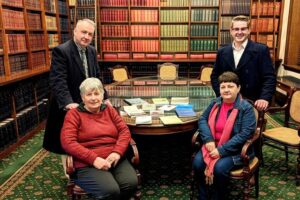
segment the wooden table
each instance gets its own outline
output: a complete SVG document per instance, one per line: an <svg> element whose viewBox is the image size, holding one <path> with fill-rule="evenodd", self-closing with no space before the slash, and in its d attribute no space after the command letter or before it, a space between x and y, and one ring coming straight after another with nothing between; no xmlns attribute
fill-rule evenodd
<svg viewBox="0 0 300 200"><path fill-rule="evenodd" d="M151 103L152 99L157 97L166 98L170 101L171 97L189 97L189 103L193 105L194 109L197 113L197 117L187 118L181 118L183 124L165 125L158 119L152 119L152 124L147 124L139 125L135 124L135 118L128 116L122 116L131 130L132 134L147 135L166 135L194 131L198 128L197 122L201 114L215 96L211 86L195 79L181 78L174 80L163 80L155 76L150 77L143 77L126 80L127 81L113 83L105 87L108 92L110 101L113 105L121 110L124 105L128 105L124 101L124 99L139 97ZM167 115L172 115L172 113L168 113Z"/></svg>

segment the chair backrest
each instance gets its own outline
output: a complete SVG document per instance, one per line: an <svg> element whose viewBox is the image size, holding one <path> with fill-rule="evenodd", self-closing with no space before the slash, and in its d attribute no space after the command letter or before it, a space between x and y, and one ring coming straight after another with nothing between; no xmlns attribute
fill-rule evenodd
<svg viewBox="0 0 300 200"><path fill-rule="evenodd" d="M124 81L130 78L127 67L122 65L117 65L111 68L108 69L110 69L113 80L113 81L118 82Z"/></svg>
<svg viewBox="0 0 300 200"><path fill-rule="evenodd" d="M178 69L179 65L177 64L169 63L166 63L162 64L158 64L158 75L161 79L166 80L173 80L177 79L178 75Z"/></svg>
<svg viewBox="0 0 300 200"><path fill-rule="evenodd" d="M295 121L299 123L300 123L300 111L299 113L300 107L300 90L296 90L293 94L291 99L290 106L290 117Z"/></svg>
<svg viewBox="0 0 300 200"><path fill-rule="evenodd" d="M210 82L211 80L211 78L210 77L213 69L213 65L207 64L209 65L203 65L200 70L200 73L199 80L206 82Z"/></svg>

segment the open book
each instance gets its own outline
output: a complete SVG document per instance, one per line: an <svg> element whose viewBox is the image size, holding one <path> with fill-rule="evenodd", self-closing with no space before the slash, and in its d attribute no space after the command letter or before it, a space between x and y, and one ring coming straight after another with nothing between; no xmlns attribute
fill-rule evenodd
<svg viewBox="0 0 300 200"><path fill-rule="evenodd" d="M196 117L196 114L193 108L193 105L188 104L186 105L177 105L175 109L176 113L178 116L179 117Z"/></svg>

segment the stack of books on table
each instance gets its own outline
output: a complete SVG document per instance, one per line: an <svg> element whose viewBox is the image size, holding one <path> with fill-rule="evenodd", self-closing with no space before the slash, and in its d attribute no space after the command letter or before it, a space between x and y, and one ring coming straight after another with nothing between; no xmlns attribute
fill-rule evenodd
<svg viewBox="0 0 300 200"><path fill-rule="evenodd" d="M152 98L152 102L157 106L169 105L170 104L167 98Z"/></svg>
<svg viewBox="0 0 300 200"><path fill-rule="evenodd" d="M145 113L143 110L138 108L137 105L132 105L130 106L125 106L123 107L125 112L130 116L135 116L144 115Z"/></svg>
<svg viewBox="0 0 300 200"><path fill-rule="evenodd" d="M130 99L124 99L124 103L125 102L129 105L138 105L149 104L149 103L141 98L132 98Z"/></svg>
<svg viewBox="0 0 300 200"><path fill-rule="evenodd" d="M181 104L183 105L177 105L175 109L176 113L178 117L196 117L196 114L193 108L193 105L189 104L185 105Z"/></svg>
<svg viewBox="0 0 300 200"><path fill-rule="evenodd" d="M189 104L189 97L171 97L171 105L182 105L183 104L184 105Z"/></svg>

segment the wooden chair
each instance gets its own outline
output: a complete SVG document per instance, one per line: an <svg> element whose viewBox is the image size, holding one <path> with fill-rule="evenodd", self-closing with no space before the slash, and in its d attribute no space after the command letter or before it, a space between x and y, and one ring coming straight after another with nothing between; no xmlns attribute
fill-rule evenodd
<svg viewBox="0 0 300 200"><path fill-rule="evenodd" d="M200 70L200 74L198 79L206 83L210 83L211 79L210 77L213 69L213 65L209 64L205 65L203 65Z"/></svg>
<svg viewBox="0 0 300 200"><path fill-rule="evenodd" d="M141 197L141 190L140 192L141 186L141 175L138 169L137 168L139 164L139 155L137 147L135 142L132 138L130 142L130 147L127 152L126 154L130 156L127 157L130 157L130 161L134 167L135 168L138 180L138 187L133 197L135 200L139 200ZM68 180L67 189L67 193L68 199L77 200L77 199L81 199L82 196L87 194L84 190L74 183L74 182L71 178ZM66 165L66 172L69 176L70 177L75 171L75 169L73 165L73 157L69 155L67 156Z"/></svg>
<svg viewBox="0 0 300 200"><path fill-rule="evenodd" d="M278 108L274 107L269 109L269 111L276 110L276 111L280 110L284 110L289 112L285 118L284 126L280 127L273 128L265 130L262 134L263 136L263 143L274 148L281 150L285 152L286 160L286 164L288 161L288 154L293 154L298 155L297 160L297 168L296 181L296 185L300 185L300 111L299 113L300 107L300 90L296 90L294 89L292 93L288 98L288 102L282 107ZM294 127L289 127L292 125Z"/></svg>
<svg viewBox="0 0 300 200"><path fill-rule="evenodd" d="M259 192L259 169L262 152L261 147L262 146L261 141L262 130L265 128L266 122L264 118L264 112L260 112L254 108L257 122L257 127L253 136L248 140L246 142L243 146L241 153L241 157L243 162L243 166L241 168L230 171L230 179L235 180L243 180L243 199L248 200L251 189L251 186L255 186L255 195L257 199ZM198 130L196 131L192 138L192 145L194 152L192 156L192 161L195 155L202 145ZM191 175L192 179L191 184L191 192L190 199L194 199L195 187L196 183L194 170L192 170ZM247 154L248 148L253 145L255 152L255 156L251 161Z"/></svg>
<svg viewBox="0 0 300 200"><path fill-rule="evenodd" d="M178 75L178 70L179 66L178 64L168 63L164 63L162 64L158 64L158 75L161 79L166 80L173 80L177 79Z"/></svg>
<svg viewBox="0 0 300 200"><path fill-rule="evenodd" d="M128 69L126 66L121 65L117 65L111 68L109 68L110 71L114 82L119 82L124 81L131 78L129 74Z"/></svg>

